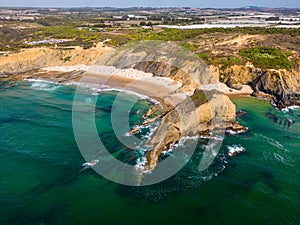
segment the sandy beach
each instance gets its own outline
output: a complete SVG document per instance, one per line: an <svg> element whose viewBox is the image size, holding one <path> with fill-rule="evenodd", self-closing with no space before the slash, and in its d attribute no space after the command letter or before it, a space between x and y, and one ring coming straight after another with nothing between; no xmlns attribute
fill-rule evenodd
<svg viewBox="0 0 300 225"><path fill-rule="evenodd" d="M75 71L84 71L88 74L92 74L103 75L108 76L115 75L121 78L126 78L136 80L142 80L146 82L153 83L161 85L170 87L175 90L181 87L181 84L176 82L169 78L153 76L153 74L151 73L146 73L142 71L136 70L132 68L126 69L118 69L112 66L92 66L80 65L77 65L73 66L59 66L45 67L41 69L48 72L63 72L63 73Z"/></svg>
<svg viewBox="0 0 300 225"><path fill-rule="evenodd" d="M54 66L41 69L48 72L60 72L65 73L69 72L84 71L82 78L75 80L78 82L88 84L99 89L99 93L105 87L109 87L131 92L135 92L156 100L162 104L164 108L168 109L174 107L181 102L187 97L188 93L184 93L178 90L182 87L182 84L166 77L161 77L155 76L151 73L146 73L132 68L126 69L119 69L112 66L96 66L77 65L73 66ZM222 83L215 83L201 86L201 90L217 90L227 95L250 95L253 91L250 86L244 84L241 90L232 89Z"/></svg>
<svg viewBox="0 0 300 225"><path fill-rule="evenodd" d="M179 103L183 101L186 97L186 95L182 94L181 95L172 93L177 90L176 86L163 83L159 84L158 82L149 82L149 80L135 79L120 76L116 75L112 75L108 76L109 75L98 74L86 73L84 77L79 82L91 85L94 87L99 88L99 94L104 87L109 87L117 89L131 92L135 92L146 96L157 101L162 105L164 109L169 109L175 107Z"/></svg>
<svg viewBox="0 0 300 225"><path fill-rule="evenodd" d="M153 73L148 73L130 68L131 69L118 69L114 67L110 66L93 66L78 65L74 66L60 66L46 67L42 69L49 72L54 72L54 71L63 73L75 71L85 71L85 72L81 79L75 81L82 83L88 84L99 89L99 93L104 86L119 89L121 90L135 92L149 97L158 101L166 108L174 107L175 106L186 98L186 93L174 93L181 88L182 84L175 81L169 78L153 76Z"/></svg>
<svg viewBox="0 0 300 225"><path fill-rule="evenodd" d="M108 79L110 84L126 86L138 86L137 84L141 85L145 88L141 91L151 92L151 94L153 90L149 91L149 87L144 87L145 83L150 83L152 89L153 89L153 85L157 85L173 91L173 92L178 89L183 85L169 78L165 77L161 77L155 76L151 73L146 73L142 71L136 70L132 68L126 69L118 69L112 66L96 66L76 65L73 66L56 66L41 68L44 70L50 72L60 72L85 71L85 76L88 75L89 77L93 76L95 80L93 81L97 81L98 77L102 83L104 78ZM227 95L233 95L231 94L240 95L249 95L253 92L252 88L248 85L243 85L241 90L232 89L225 84L220 82L215 84L203 85L201 87L202 90L211 90L215 89ZM110 76L114 76L110 78ZM131 83L131 85L127 84ZM154 93L158 94L157 92ZM121 83L124 82L124 84Z"/></svg>

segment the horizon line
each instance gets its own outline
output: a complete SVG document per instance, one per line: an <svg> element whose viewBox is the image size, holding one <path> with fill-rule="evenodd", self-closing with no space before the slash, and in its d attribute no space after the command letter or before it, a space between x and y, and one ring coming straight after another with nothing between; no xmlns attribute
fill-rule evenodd
<svg viewBox="0 0 300 225"><path fill-rule="evenodd" d="M103 9L107 8L122 9L141 8L161 9L166 8L172 8L176 9L181 8L185 8L204 9L247 9L245 8L252 9L256 9L254 8L261 9L300 9L300 7L293 7L279 6L275 7L261 6L251 6L231 7L202 7L182 6L176 6L178 7L170 6L159 6L155 7L151 6L130 6L126 7L106 6L1 6L0 4L0 8L52 8L63 9L70 8L68 9L83 8L96 8Z"/></svg>

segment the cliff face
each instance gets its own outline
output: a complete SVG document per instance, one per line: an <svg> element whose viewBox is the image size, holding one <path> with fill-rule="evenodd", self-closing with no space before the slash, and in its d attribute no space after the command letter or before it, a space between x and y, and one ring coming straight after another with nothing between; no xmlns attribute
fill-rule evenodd
<svg viewBox="0 0 300 225"><path fill-rule="evenodd" d="M192 62L184 66L189 69L186 71L193 71L189 74L185 74L185 70L181 70L161 63L153 62L144 62L135 65L135 69L153 73L160 76L167 76L183 84L181 90L185 92L193 92L200 84L202 85L214 83L217 81L224 83L230 88L239 90L242 89L242 85L249 85L252 87L254 96L263 95L267 95L271 97L273 101L280 109L290 105L300 105L300 70L298 69L289 70L283 69L276 70L272 69L263 70L250 65L242 66L244 65L234 65L224 69L215 66L205 67L204 65L201 71L194 71ZM190 75L201 74L201 76L196 77Z"/></svg>
<svg viewBox="0 0 300 225"><path fill-rule="evenodd" d="M195 71L191 74L198 74L199 77L189 76L182 70L156 62L145 62L135 65L135 69L153 73L160 76L167 76L182 83L182 91L195 91L191 98L195 108L192 109L187 100L181 103L163 117L158 129L152 137L150 142L154 147L148 151L146 156L147 160L145 167L145 171L153 171L158 163L159 157L163 151L167 150L171 146L179 141L182 136L186 136L195 135L200 133L208 134L214 129L225 130L230 129L237 132L247 130L236 123L236 110L235 106L226 95L216 91L201 91L197 89L199 84L209 84L220 80L225 83L231 88L238 89L243 85L251 85L254 94L261 92L273 96L274 102L281 108L291 104L299 104L298 100L300 95L298 95L300 84L300 78L299 71L295 70L291 71L283 70L262 70L249 65L245 66L235 65L223 70L213 66L207 67L201 71ZM204 74L209 74L208 78Z"/></svg>
<svg viewBox="0 0 300 225"><path fill-rule="evenodd" d="M253 91L253 95L259 95L259 92L262 92L266 94L271 95L275 104L280 108L294 104L299 105L300 95L300 73L299 69L289 70L282 69L278 70L270 69L266 70L262 70L258 68L254 68L253 66L240 66L236 65L228 68L220 72L220 80L225 83L230 87L239 89L241 85L247 84L252 86Z"/></svg>
<svg viewBox="0 0 300 225"><path fill-rule="evenodd" d="M80 47L68 48L64 49L54 48L46 48L46 47L26 49L21 51L21 52L0 57L0 73L5 74L9 74L20 73L49 66L66 66L82 64L86 65L90 65L94 63L98 58L106 52L112 49L108 47L104 47L100 42L97 46L89 49L84 49Z"/></svg>
<svg viewBox="0 0 300 225"><path fill-rule="evenodd" d="M234 65L230 67L229 67L224 70L219 70L220 81L224 83L228 86L232 88L240 88L238 87L244 84L251 84L252 81L256 79L258 75L262 72L261 70L252 66L246 66Z"/></svg>
<svg viewBox="0 0 300 225"><path fill-rule="evenodd" d="M151 139L150 143L155 147L148 151L146 156L147 162L144 169L148 172L154 170L158 162L159 157L163 151L169 149L174 144L178 143L182 136L193 136L201 134L208 134L213 131L224 131L228 129L236 131L243 131L247 130L236 122L236 108L235 106L226 95L214 90L204 92L200 90L196 90L192 96L181 103L163 117L159 127Z"/></svg>
<svg viewBox="0 0 300 225"><path fill-rule="evenodd" d="M299 105L300 93L300 76L299 72L294 71L278 70L269 70L265 71L252 82L252 86L254 90L254 93L261 91L265 93L269 94L273 96L274 103L280 108L284 108L285 106L294 105Z"/></svg>

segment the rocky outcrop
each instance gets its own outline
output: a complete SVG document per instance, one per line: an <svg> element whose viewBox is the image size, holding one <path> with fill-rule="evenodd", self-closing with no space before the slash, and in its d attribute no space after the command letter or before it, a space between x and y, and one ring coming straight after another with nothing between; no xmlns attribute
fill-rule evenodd
<svg viewBox="0 0 300 225"><path fill-rule="evenodd" d="M148 151L146 156L147 162L144 169L148 172L154 170L158 162L159 157L164 150L168 150L171 146L179 142L180 139L185 136L193 136L201 134L209 134L213 131L221 132L230 129L237 132L247 130L236 122L236 108L235 106L226 95L215 90L203 92L202 90L196 90L194 94L183 102L177 105L175 109L169 112L163 117L159 127L149 142L154 147Z"/></svg>
<svg viewBox="0 0 300 225"><path fill-rule="evenodd" d="M237 89L242 85L246 84L251 85L253 91L253 95L257 97L261 93L269 95L273 100L274 103L280 108L282 108L291 105L299 105L300 95L300 73L299 69L290 70L282 69L278 70L272 69L263 70L254 67L250 65L244 66L235 65L228 68L220 72L220 81L226 83L230 87Z"/></svg>
<svg viewBox="0 0 300 225"><path fill-rule="evenodd" d="M143 61L133 65L134 69L152 73L158 76L168 77L183 84L178 92L191 93L191 96L160 117L161 120L158 128L151 138L149 143L152 147L146 154L146 158L145 171L150 172L154 170L163 151L170 149L170 147L179 142L181 138L186 136L205 135L209 136L213 131L224 132L229 129L236 132L245 131L247 130L236 122L236 107L226 95L216 90L200 90L201 85L214 84L219 81L219 68L211 67L199 64L199 60L185 60L181 67L176 67L177 63L174 63L171 57L168 62L164 62L148 60ZM157 112L157 105L154 109L147 111L146 116L151 117L151 113Z"/></svg>
<svg viewBox="0 0 300 225"><path fill-rule="evenodd" d="M292 105L300 105L300 76L299 72L294 71L278 70L266 70L252 82L252 86L255 94L261 91L272 96L273 96L273 101L279 109Z"/></svg>
<svg viewBox="0 0 300 225"><path fill-rule="evenodd" d="M187 100L177 105L175 109L167 113L163 118L158 129L152 137L150 142L154 147L148 151L146 156L147 160L145 167L146 171L150 171L154 170L158 162L160 154L179 141L182 136L189 136L199 134L209 134L213 129L226 130L230 130L238 133L248 130L236 123L236 110L235 106L225 94L213 90L204 92L197 89L191 97L193 103L192 107ZM254 94L262 92L272 97L276 105L280 108L290 105L299 104L300 94L299 95L300 81L299 71L295 70L290 71L284 70L262 70L249 65L244 66L234 65L224 70L214 67L208 68L210 74L216 74L212 77L216 78L219 75L221 81L225 83L230 87L235 89L239 89L241 85L251 85ZM157 75L161 75L168 76L183 83L186 90L190 90L196 87L198 83L193 83L193 79L189 80L182 71L172 67L165 70L166 67L160 63L154 63L150 62L137 65L137 69L149 72L153 69Z"/></svg>
<svg viewBox="0 0 300 225"><path fill-rule="evenodd" d="M190 74L209 74L209 76L204 75L199 78L196 78L185 73L185 71L162 63L154 62L143 62L134 66L135 68L146 72L152 72L159 76L167 76L183 84L181 91L188 92L192 92L201 84L210 84L220 80L223 84L224 83L229 87L233 89L239 90L243 89L243 85L249 85L252 87L254 96L262 96L271 98L278 108L283 108L290 105L300 105L300 73L299 69L289 70L282 69L278 70L271 69L263 70L252 65L234 65L224 69L215 66L205 67L203 66L202 71L195 71ZM204 78L209 77L209 80ZM191 62L191 68L193 65Z"/></svg>
<svg viewBox="0 0 300 225"><path fill-rule="evenodd" d="M220 81L224 83L228 86L235 89L239 89L240 86L246 84L251 84L251 82L257 78L262 71L259 69L252 66L233 65L233 66L227 68L223 70L220 70Z"/></svg>

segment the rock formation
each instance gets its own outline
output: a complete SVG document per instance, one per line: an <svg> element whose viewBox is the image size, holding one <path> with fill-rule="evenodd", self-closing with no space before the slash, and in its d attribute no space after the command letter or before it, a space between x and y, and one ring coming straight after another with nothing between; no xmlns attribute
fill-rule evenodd
<svg viewBox="0 0 300 225"><path fill-rule="evenodd" d="M220 80L229 86L229 87L238 89L242 85L247 84L252 86L254 96L258 96L261 92L270 96L273 100L273 101L280 109L290 105L299 105L300 95L300 73L299 69L288 70L284 69L277 70L273 69L262 70L249 65L246 66L234 65L220 72Z"/></svg>
<svg viewBox="0 0 300 225"><path fill-rule="evenodd" d="M209 135L213 131L221 132L230 129L237 132L247 130L236 122L236 108L235 106L226 95L214 90L205 92L201 90L197 89L192 96L181 103L163 117L159 127L152 137L149 143L154 147L148 151L146 156L147 160L145 167L145 170L149 172L153 170L158 162L159 157L164 150L168 150L171 146L179 142L180 139L185 136L193 136L201 134Z"/></svg>
<svg viewBox="0 0 300 225"><path fill-rule="evenodd" d="M26 49L20 51L20 52L0 57L0 71L3 75L4 73L11 74L20 73L37 69L44 67L51 66L62 66L79 65L83 64L86 65L90 65L94 63L100 56L112 48L104 47L102 43L100 43L95 47L88 49L84 49L78 46L65 48L49 48L45 47Z"/></svg>

